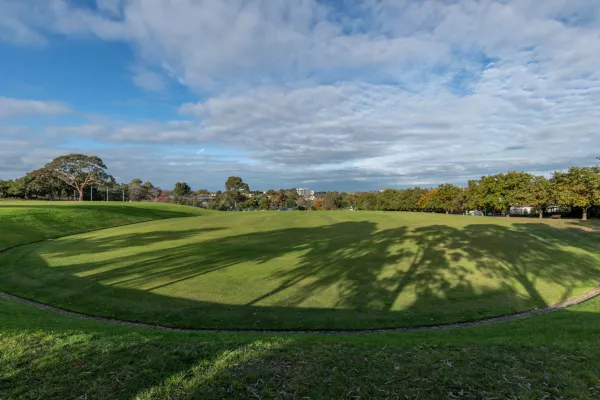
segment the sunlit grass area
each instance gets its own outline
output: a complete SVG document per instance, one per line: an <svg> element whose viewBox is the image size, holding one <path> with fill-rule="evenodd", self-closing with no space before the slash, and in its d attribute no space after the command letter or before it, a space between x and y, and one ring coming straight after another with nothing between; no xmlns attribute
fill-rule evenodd
<svg viewBox="0 0 600 400"><path fill-rule="evenodd" d="M255 326L257 320L264 327L355 327L381 323L428 323L453 318L553 302L577 293L595 283L597 237L595 223L482 218L400 213L211 213L185 207L135 204L83 205L30 203L0 207L1 227L0 240L4 247L106 226L173 217L169 219L107 229L16 248L0 255L0 286L14 293L86 312L174 324L236 326ZM599 398L600 299L564 310L493 326L442 331L358 335L217 333L168 333L75 319L0 299L0 399L55 399L78 398L110 399L353 398Z"/></svg>
<svg viewBox="0 0 600 400"><path fill-rule="evenodd" d="M74 235L18 248L0 255L0 289L24 297L83 313L178 327L244 329L363 329L429 325L477 319L553 304L591 288L600 282L599 235L592 227L571 221L549 222L518 219L486 218L420 213L350 212L284 212L204 213L203 217L161 220ZM172 206L172 209L149 209L161 218L183 214L192 208ZM142 216L144 209L125 204L114 206L118 216L135 210ZM107 210L101 205L89 205L93 210ZM78 208L67 208L73 212L81 212Z"/></svg>
<svg viewBox="0 0 600 400"><path fill-rule="evenodd" d="M153 203L76 202L13 201L3 200L0 204L0 250L6 248L25 243L91 230L157 219L200 215L204 211L191 207L183 207L169 204Z"/></svg>

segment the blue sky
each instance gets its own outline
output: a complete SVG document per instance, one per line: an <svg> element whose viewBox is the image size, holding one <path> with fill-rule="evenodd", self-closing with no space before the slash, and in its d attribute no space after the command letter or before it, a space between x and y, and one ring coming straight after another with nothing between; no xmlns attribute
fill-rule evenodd
<svg viewBox="0 0 600 400"><path fill-rule="evenodd" d="M0 0L0 149L0 179L15 178L63 153L78 152L102 156L113 175L123 182L137 177L169 189L177 181L186 181L195 188L220 189L228 175L240 175L254 188L307 187L319 190L373 190L387 187L430 186L445 182L462 184L481 175L514 169L543 174L572 165L588 165L596 161L600 117L600 3L583 0L455 0L424 1L408 0L327 1L292 0L172 1L163 0Z"/></svg>

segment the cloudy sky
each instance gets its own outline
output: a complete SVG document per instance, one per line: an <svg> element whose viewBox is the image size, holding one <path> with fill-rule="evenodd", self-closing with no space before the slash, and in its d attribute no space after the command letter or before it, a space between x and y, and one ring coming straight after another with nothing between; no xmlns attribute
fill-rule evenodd
<svg viewBox="0 0 600 400"><path fill-rule="evenodd" d="M569 165L592 165L600 151L600 1L590 0L369 0L363 1L255 0L0 0L0 178L15 178L61 154L79 152L101 156L117 179L125 182L138 177L168 189L177 181L186 181L194 188L220 189L228 175L241 175L253 188L306 187L319 190L372 190L386 187L429 186L444 182L462 183L482 175L514 169L543 174Z"/></svg>

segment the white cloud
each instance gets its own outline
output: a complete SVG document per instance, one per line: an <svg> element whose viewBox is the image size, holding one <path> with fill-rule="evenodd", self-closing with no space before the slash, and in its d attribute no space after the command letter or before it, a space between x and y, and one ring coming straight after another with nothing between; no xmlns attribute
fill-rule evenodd
<svg viewBox="0 0 600 400"><path fill-rule="evenodd" d="M116 16L120 15L122 8L122 0L96 0L96 2L98 9L104 12L108 13L109 16Z"/></svg>
<svg viewBox="0 0 600 400"><path fill-rule="evenodd" d="M0 41L7 42L13 44L32 44L39 45L47 42L41 33L37 32L36 27L32 27L21 17L27 14L28 5L18 2L0 2L0 31Z"/></svg>
<svg viewBox="0 0 600 400"><path fill-rule="evenodd" d="M420 183L463 182L478 175L515 168L543 172L573 164L594 162L600 114L600 3L582 0L514 1L471 0L418 2L406 0L346 2L343 10L330 3L303 0L197 1L138 0L98 2L99 10L76 8L61 0L51 0L30 10L24 6L10 8L11 26L0 23L0 32L23 32L21 36L35 38L47 31L66 35L83 34L130 43L136 54L133 83L148 91L164 91L169 76L203 97L180 106L180 114L192 120L90 123L79 127L47 129L56 137L75 134L109 143L195 145L208 142L238 151L259 164L243 170L259 179L270 173L294 170L299 181L339 182L372 180L381 185ZM204 162L206 154L192 154ZM228 169L241 165L227 161Z"/></svg>
<svg viewBox="0 0 600 400"><path fill-rule="evenodd" d="M198 125L190 121L179 121L175 120L162 123L154 122L147 122L134 124L115 121L108 121L103 124L89 124L70 126L56 126L46 128L46 132L56 137L60 137L64 135L76 135L97 140L101 140L108 143L176 143L183 144L198 141Z"/></svg>
<svg viewBox="0 0 600 400"><path fill-rule="evenodd" d="M262 0L222 2L213 0L151 1L132 0L118 4L111 4L110 10L123 10L118 19L81 8L75 8L60 0L51 0L46 5L33 8L34 15L21 10L19 17L34 26L40 26L44 20L43 28L65 34L92 34L108 40L122 40L134 44L141 62L163 69L178 80L197 90L216 90L220 86L247 86L252 83L262 83L283 79L304 79L306 75L323 69L330 71L339 68L359 69L376 65L388 65L391 75L398 63L427 61L432 63L449 54L449 48L445 43L432 41L427 36L409 37L387 37L376 32L345 33L347 24L333 22L334 12L328 7L313 1L299 0Z"/></svg>
<svg viewBox="0 0 600 400"><path fill-rule="evenodd" d="M346 83L333 86L321 86L287 91L265 88L242 95L213 98L205 102L182 105L181 112L196 116L205 127L195 136L200 140L214 141L250 150L250 155L271 163L310 166L344 163L367 169L414 174L419 169L425 172L432 165L438 165L433 170L454 169L454 180L474 177L487 165L502 165L504 170L511 168L530 168L537 164L551 164L547 160L588 159L593 162L594 148L580 148L581 141L598 139L596 119L600 116L600 100L595 96L588 96L588 89L573 89L554 93L552 100L545 99L546 89L532 90L502 90L507 78L492 68L484 72L473 96L456 96L446 89L433 89L411 94L392 85L373 85ZM572 109L573 102L587 111L585 115ZM578 132L575 142L570 132Z"/></svg>
<svg viewBox="0 0 600 400"><path fill-rule="evenodd" d="M144 90L151 92L163 92L166 88L166 83L162 76L154 72L150 71L146 69L138 69L134 74L132 80L134 84Z"/></svg>
<svg viewBox="0 0 600 400"><path fill-rule="evenodd" d="M17 99L5 97L0 97L0 119L37 115L66 114L71 112L70 108L64 104L59 102Z"/></svg>

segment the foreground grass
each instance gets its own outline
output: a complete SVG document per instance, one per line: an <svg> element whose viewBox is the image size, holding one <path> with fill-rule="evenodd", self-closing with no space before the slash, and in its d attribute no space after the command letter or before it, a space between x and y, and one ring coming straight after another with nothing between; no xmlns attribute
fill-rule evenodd
<svg viewBox="0 0 600 400"><path fill-rule="evenodd" d="M21 244L97 229L157 219L193 216L204 212L196 208L157 203L81 202L9 201L1 201L0 206L0 250Z"/></svg>
<svg viewBox="0 0 600 400"><path fill-rule="evenodd" d="M572 308L501 325L447 331L359 335L271 335L221 333L185 334L135 329L69 318L0 299L0 399L163 399L302 398L321 399L344 398L384 399L391 398L422 399L456 398L477 399L559 399L570 398L595 399L600 397L600 298ZM533 225L548 243L553 254L559 254L557 241L562 239L567 247L577 242L584 250L596 244L594 235L575 230L566 222L561 222L557 233ZM489 235L506 232L513 222L498 222L500 228L487 228ZM50 233L62 229L60 219L53 218L45 225ZM456 233L477 222L467 219L464 226L441 232ZM21 226L29 229L33 224L14 224L10 234L18 233ZM164 232L152 238L150 230L142 237L154 243ZM75 257L82 243L73 242L71 251ZM223 214L223 225L228 218L238 218L238 213ZM7 243L7 230L1 229L0 239ZM117 246L117 237L112 237L105 244ZM21 231L21 241L31 241L30 236ZM275 220L269 224L285 224L284 220ZM528 255L532 258L539 250L534 248ZM501 245L506 240L509 236L499 236ZM82 293L76 300L83 301L86 296ZM103 252L103 247L96 245L95 250ZM174 238L166 235L167 243ZM141 224L146 229L153 224ZM146 246L141 239L138 246ZM134 290L139 296L143 290Z"/></svg>
<svg viewBox="0 0 600 400"><path fill-rule="evenodd" d="M487 399L594 398L600 397L600 349L597 345L600 335L600 298L575 308L502 325L438 332L365 335L361 336L323 335L181 334L133 329L67 318L9 302L0 300L0 399L71 399L82 398L105 399L188 399L279 398L283 399L382 398L434 399L445 398Z"/></svg>
<svg viewBox="0 0 600 400"><path fill-rule="evenodd" d="M440 324L500 315L555 303L595 286L600 280L599 234L588 226L576 225L572 222L544 222L515 219L479 218L418 213L344 212L254 213L207 213L204 217L158 221L91 232L18 248L0 255L0 290L79 312L136 321L191 328L326 329L361 329Z"/></svg>

